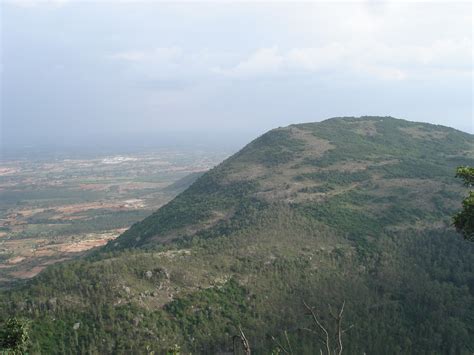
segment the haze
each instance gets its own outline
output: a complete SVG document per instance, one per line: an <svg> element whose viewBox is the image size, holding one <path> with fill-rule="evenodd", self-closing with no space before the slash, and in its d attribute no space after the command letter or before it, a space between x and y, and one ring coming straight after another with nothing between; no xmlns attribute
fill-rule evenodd
<svg viewBox="0 0 474 355"><path fill-rule="evenodd" d="M382 115L446 125L473 133L472 88L472 6L470 2L379 3L374 1L346 3L185 3L175 4L144 2L78 2L6 1L1 3L1 45L2 55L1 100L2 147L54 144L58 147L71 144L93 147L100 144L164 144L179 138L181 142L199 142L205 144L243 143L271 128L337 116Z"/></svg>

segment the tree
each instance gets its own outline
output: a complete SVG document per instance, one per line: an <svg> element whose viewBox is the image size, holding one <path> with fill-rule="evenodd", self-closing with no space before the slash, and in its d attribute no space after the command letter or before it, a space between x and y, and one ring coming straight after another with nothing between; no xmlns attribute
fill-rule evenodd
<svg viewBox="0 0 474 355"><path fill-rule="evenodd" d="M310 307L307 303L303 301L305 308L309 311L314 323L314 329L304 328L301 330L306 330L316 335L324 347L326 351L320 350L320 354L333 355L342 355L343 347L342 337L345 332L352 328L352 325L345 329L342 329L342 321L345 303L345 301L343 302L339 311L335 313L330 305L328 305L330 315L334 323L331 331L329 327L321 322L320 318L313 307Z"/></svg>
<svg viewBox="0 0 474 355"><path fill-rule="evenodd" d="M234 342L238 339L241 342L244 352L245 355L249 355L251 354L251 350L248 339L247 338L242 330L240 326L238 327L239 331L239 335L234 336L233 339L233 353L236 354L236 342Z"/></svg>
<svg viewBox="0 0 474 355"><path fill-rule="evenodd" d="M466 198L462 202L462 210L457 213L453 218L453 223L457 231L462 234L465 239L470 241L474 241L474 191L471 190ZM474 167L458 167L456 173L456 177L463 179L464 185L470 188L474 185Z"/></svg>
<svg viewBox="0 0 474 355"><path fill-rule="evenodd" d="M175 344L175 345L168 349L167 353L165 354L170 355L180 355L181 353L181 349L179 345Z"/></svg>
<svg viewBox="0 0 474 355"><path fill-rule="evenodd" d="M17 354L21 354L26 353L29 341L29 337L28 332L29 325L27 321L17 319L13 317L8 319L0 328L0 353Z"/></svg>

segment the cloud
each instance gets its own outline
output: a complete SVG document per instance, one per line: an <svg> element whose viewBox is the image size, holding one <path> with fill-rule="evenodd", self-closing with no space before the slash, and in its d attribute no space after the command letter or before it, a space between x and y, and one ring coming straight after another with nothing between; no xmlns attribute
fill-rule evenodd
<svg viewBox="0 0 474 355"><path fill-rule="evenodd" d="M182 49L178 47L160 47L152 50L146 51L137 51L137 50L118 52L111 55L110 54L110 58L115 59L133 62L140 62L149 61L165 63L169 64L175 62L181 58L183 53Z"/></svg>
<svg viewBox="0 0 474 355"><path fill-rule="evenodd" d="M142 81L137 83L137 86L146 89L154 91L181 91L190 87L193 85L193 81L179 80L158 80L150 79L152 80Z"/></svg>
<svg viewBox="0 0 474 355"><path fill-rule="evenodd" d="M144 59L146 55L144 52L138 51L127 51L123 52L119 52L114 54L110 56L110 58L115 59L127 61L139 61Z"/></svg>
<svg viewBox="0 0 474 355"><path fill-rule="evenodd" d="M405 80L408 76L407 72L400 69L386 66L368 66L366 67L360 67L359 70L363 75L367 75L381 80L394 81Z"/></svg>
<svg viewBox="0 0 474 355"><path fill-rule="evenodd" d="M293 68L306 70L309 71L315 71L332 67L334 67L339 64L343 64L346 59L350 59L350 49L341 43L330 43L330 44L316 48L296 48L289 51L286 56L288 62L288 66Z"/></svg>
<svg viewBox="0 0 474 355"><path fill-rule="evenodd" d="M353 3L313 2L232 3L227 5L178 3L158 4L154 1L140 0L133 4L124 4L119 1L14 1L19 4L33 4L34 8L25 9L0 0L2 15L4 72L2 76L4 117L17 132L11 138L22 142L41 131L47 136L49 128L61 126L56 132L69 132L76 122L88 122L89 127L98 127L94 120L112 122L111 129L129 129L178 126L213 130L217 127L231 124L236 127L270 127L286 124L293 120L310 120L337 115L388 114L415 119L424 119L469 129L472 115L472 4L458 2L401 4L397 1Z"/></svg>
<svg viewBox="0 0 474 355"><path fill-rule="evenodd" d="M275 75L294 72L306 72L315 73L321 71L329 71L333 70L336 73L351 71L359 73L364 72L369 75L386 80L400 80L406 77L402 70L390 67L369 65L363 58L363 51L351 49L339 43L332 43L328 45L321 47L296 48L285 51L280 50L276 47L258 49L247 57L234 66L227 68L218 67L214 69L214 73L236 78L246 78L250 77Z"/></svg>
<svg viewBox="0 0 474 355"><path fill-rule="evenodd" d="M453 73L457 76L472 75L472 37L465 30L471 25L472 17L466 12L467 6L436 3L426 5L371 0L340 4L316 3L304 4L282 4L267 6L251 4L231 9L232 16L227 8L213 7L200 10L189 5L180 7L178 13L182 18L191 17L198 23L203 19L203 33L213 33L209 37L189 34L191 41L176 40L184 47L159 47L151 50L133 49L115 53L110 57L153 79L171 79L185 76L198 77L203 80L218 78L240 78L267 77L301 73L315 74L322 72L330 76L363 76L380 80L400 80L432 78ZM252 16L269 15L262 28L272 27L273 31L247 32L244 28L237 34L247 40L243 42L236 41L233 46L229 46L229 40L235 33L227 30L232 27L234 17L244 18L249 15L248 9L252 9ZM209 23L209 17L225 19L229 26L220 24L219 30L205 31Z"/></svg>
<svg viewBox="0 0 474 355"><path fill-rule="evenodd" d="M247 77L267 75L274 75L285 72L295 72L299 71L308 72L331 71L335 73L347 72L360 73L383 80L403 80L426 71L432 72L455 71L472 76L472 54L471 49L472 41L467 38L452 40L439 40L425 46L405 45L391 46L373 41L363 43L333 42L323 46L295 48L280 51L277 47L261 48L256 50L233 66L225 68L221 66L214 67L214 72L220 74L232 77Z"/></svg>
<svg viewBox="0 0 474 355"><path fill-rule="evenodd" d="M244 59L231 69L223 69L221 66L217 66L212 69L213 73L235 76L249 76L263 74L273 74L279 71L284 66L285 58L282 54L280 54L277 47L272 47L268 48L262 48L257 50L248 57Z"/></svg>
<svg viewBox="0 0 474 355"><path fill-rule="evenodd" d="M130 50L117 52L107 56L110 59L116 61L124 65L141 78L140 80L150 81L157 80L164 80L170 82L177 78L192 74L190 70L191 64L188 57L180 47L174 46L172 47L160 47L149 50Z"/></svg>
<svg viewBox="0 0 474 355"><path fill-rule="evenodd" d="M57 7L61 7L67 4L68 3L72 2L72 0L4 0L6 4L17 6L23 8L32 8L36 7L40 5L47 5Z"/></svg>

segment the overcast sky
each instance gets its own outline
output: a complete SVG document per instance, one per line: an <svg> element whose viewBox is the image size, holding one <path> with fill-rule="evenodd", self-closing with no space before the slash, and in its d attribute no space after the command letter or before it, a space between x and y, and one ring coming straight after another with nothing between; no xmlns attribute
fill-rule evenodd
<svg viewBox="0 0 474 355"><path fill-rule="evenodd" d="M212 140L219 136L247 140L269 129L294 123L316 121L335 116L389 115L410 120L433 122L473 133L472 83L473 79L472 27L473 11L471 2L380 2L376 1L316 3L161 3L146 1L37 1L1 0L1 116L3 145L82 142L138 140L197 134Z"/></svg>

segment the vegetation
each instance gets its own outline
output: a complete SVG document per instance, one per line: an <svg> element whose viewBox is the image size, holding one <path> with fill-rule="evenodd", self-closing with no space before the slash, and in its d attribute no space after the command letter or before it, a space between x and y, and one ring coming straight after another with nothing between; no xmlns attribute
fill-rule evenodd
<svg viewBox="0 0 474 355"><path fill-rule="evenodd" d="M263 135L258 139L250 143L234 156L231 160L239 160L243 163L245 162L258 163L268 167L273 167L290 162L297 156L297 153L303 151L305 146L304 142L300 139L292 137L291 132L284 129L275 129Z"/></svg>
<svg viewBox="0 0 474 355"><path fill-rule="evenodd" d="M28 283L0 295L0 317L27 317L32 319L30 352L35 353L165 353L175 351L185 354L231 352L237 335L242 351L249 344L253 354L267 354L276 348L298 354L340 352L340 343L333 340L334 328L354 326L344 334L343 353L367 354L469 354L474 347L472 321L474 317L474 244L464 242L451 227L451 219L464 192L451 173L455 166L469 164L474 148L474 137L448 128L382 117L333 118L320 123L297 125L270 131L198 179L180 195L99 251L83 259L52 266ZM318 341L313 331L323 332L310 311L330 334L329 341Z"/></svg>
<svg viewBox="0 0 474 355"><path fill-rule="evenodd" d="M22 354L26 352L28 347L29 340L28 329L29 326L27 322L13 317L8 319L4 324L1 324L0 333L0 353L13 354Z"/></svg>
<svg viewBox="0 0 474 355"><path fill-rule="evenodd" d="M470 241L474 241L474 191L469 191L469 195L462 201L462 210L455 215L453 219L454 220L454 224L458 232L462 233L465 239ZM464 180L464 184L468 187L472 187L474 184L474 168L470 167L459 167L457 170L456 176Z"/></svg>
<svg viewBox="0 0 474 355"><path fill-rule="evenodd" d="M166 191L177 192L181 192L183 191L193 184L197 179L198 178L204 174L204 172L195 172L187 175L171 184L164 189Z"/></svg>

